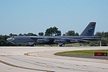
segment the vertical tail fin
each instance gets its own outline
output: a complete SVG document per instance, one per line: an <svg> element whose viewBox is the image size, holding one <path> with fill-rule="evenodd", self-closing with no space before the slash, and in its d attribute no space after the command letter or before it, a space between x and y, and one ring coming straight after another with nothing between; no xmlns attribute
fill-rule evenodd
<svg viewBox="0 0 108 72"><path fill-rule="evenodd" d="M93 36L94 34L94 33L96 22L90 22L89 24L84 30L81 34L80 36Z"/></svg>

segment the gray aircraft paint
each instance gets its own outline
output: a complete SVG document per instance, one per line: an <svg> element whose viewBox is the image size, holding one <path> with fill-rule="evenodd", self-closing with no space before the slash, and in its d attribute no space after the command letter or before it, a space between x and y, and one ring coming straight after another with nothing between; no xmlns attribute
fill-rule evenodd
<svg viewBox="0 0 108 72"><path fill-rule="evenodd" d="M13 36L7 39L8 41L14 44L27 44L31 45L36 44L58 44L62 45L68 43L75 43L80 42L80 43L93 41L97 41L101 39L101 37L99 36L94 36L94 33L96 22L90 22L88 25L81 34L80 36Z"/></svg>

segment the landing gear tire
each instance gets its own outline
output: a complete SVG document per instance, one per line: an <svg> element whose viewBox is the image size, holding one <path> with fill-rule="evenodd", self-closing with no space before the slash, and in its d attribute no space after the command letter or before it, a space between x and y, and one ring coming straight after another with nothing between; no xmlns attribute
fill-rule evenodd
<svg viewBox="0 0 108 72"><path fill-rule="evenodd" d="M28 46L35 46L36 44L31 42L27 43L30 45Z"/></svg>
<svg viewBox="0 0 108 72"><path fill-rule="evenodd" d="M36 44L31 44L33 45L29 45L32 46L36 46Z"/></svg>
<svg viewBox="0 0 108 72"><path fill-rule="evenodd" d="M59 47L64 47L66 45L62 43L61 44L60 42Z"/></svg>

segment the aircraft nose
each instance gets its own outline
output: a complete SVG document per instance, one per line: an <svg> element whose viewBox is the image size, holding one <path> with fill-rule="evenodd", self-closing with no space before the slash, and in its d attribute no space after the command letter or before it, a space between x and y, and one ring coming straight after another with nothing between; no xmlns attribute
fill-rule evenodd
<svg viewBox="0 0 108 72"><path fill-rule="evenodd" d="M7 38L7 41L11 42L14 41L14 38Z"/></svg>

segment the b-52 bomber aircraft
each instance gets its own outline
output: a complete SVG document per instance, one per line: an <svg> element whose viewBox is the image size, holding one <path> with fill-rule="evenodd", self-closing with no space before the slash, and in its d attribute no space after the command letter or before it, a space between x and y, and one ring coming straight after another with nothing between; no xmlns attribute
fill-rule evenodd
<svg viewBox="0 0 108 72"><path fill-rule="evenodd" d="M60 46L64 46L65 44L74 43L82 43L86 42L97 41L101 40L101 37L99 36L94 36L94 33L96 22L90 22L88 25L80 35L81 36L13 36L7 39L8 41L12 43L17 45L18 44L26 44L30 45L43 44L58 44Z"/></svg>

